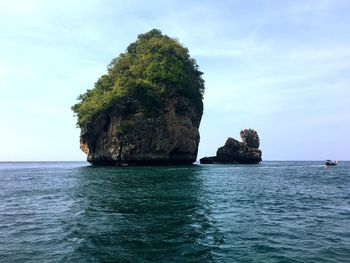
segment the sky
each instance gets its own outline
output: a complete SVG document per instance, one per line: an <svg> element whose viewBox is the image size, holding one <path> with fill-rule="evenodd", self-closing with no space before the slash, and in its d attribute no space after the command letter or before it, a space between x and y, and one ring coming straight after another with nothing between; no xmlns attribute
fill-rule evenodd
<svg viewBox="0 0 350 263"><path fill-rule="evenodd" d="M239 130L246 128L254 128L260 137L263 160L350 160L350 0L224 0L220 1L198 0L187 1L173 0L128 1L88 0L81 1L13 0L0 0L0 161L75 161L86 160L86 156L79 148L79 130L76 126L76 119L70 109L80 94L91 88L99 77L106 72L106 66L141 34L155 28L160 29L163 33L176 38L189 49L191 57L196 59L205 81L204 112L200 127L201 138L198 158L215 155L217 148L223 145L228 137L240 139Z"/></svg>

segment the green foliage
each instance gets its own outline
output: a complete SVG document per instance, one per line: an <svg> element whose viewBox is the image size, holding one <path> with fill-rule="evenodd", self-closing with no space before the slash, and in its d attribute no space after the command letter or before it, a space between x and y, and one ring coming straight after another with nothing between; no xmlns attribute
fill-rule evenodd
<svg viewBox="0 0 350 263"><path fill-rule="evenodd" d="M128 131L131 127L131 125L129 123L125 122L126 123L122 123L118 126L116 131L118 135L122 135L128 132Z"/></svg>
<svg viewBox="0 0 350 263"><path fill-rule="evenodd" d="M71 108L78 115L78 125L81 127L96 116L100 111L107 111L122 97L128 94L135 96L143 105L149 115L156 114L165 102L164 98L173 94L183 95L192 101L201 114L203 110L203 105L204 81L201 76L203 73L199 71L196 61L189 56L188 49L183 47L178 41L165 35L162 35L161 31L154 29L146 33L139 35L137 41L129 45L126 52L121 54L116 58L112 60L108 67L108 73L102 76L95 84L94 89L88 90L83 94L78 97L79 102Z"/></svg>

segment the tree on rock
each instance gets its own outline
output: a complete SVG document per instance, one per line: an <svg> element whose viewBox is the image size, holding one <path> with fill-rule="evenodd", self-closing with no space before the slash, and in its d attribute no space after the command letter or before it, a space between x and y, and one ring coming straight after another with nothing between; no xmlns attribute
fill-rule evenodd
<svg viewBox="0 0 350 263"><path fill-rule="evenodd" d="M139 35L137 41L129 45L126 51L110 62L107 74L101 76L95 84L94 89L90 90L78 97L79 102L72 107L78 118L77 125L82 127L94 118L101 112L110 110L113 106L122 97L128 94L132 94L139 99L150 112L156 112L158 108L162 107L165 101L164 97L170 96L174 94L182 95L188 98L193 102L200 114L203 112L203 105L204 81L201 76L203 74L198 68L196 61L190 57L188 49L184 47L175 39L162 34L160 30L154 29L146 33Z"/></svg>

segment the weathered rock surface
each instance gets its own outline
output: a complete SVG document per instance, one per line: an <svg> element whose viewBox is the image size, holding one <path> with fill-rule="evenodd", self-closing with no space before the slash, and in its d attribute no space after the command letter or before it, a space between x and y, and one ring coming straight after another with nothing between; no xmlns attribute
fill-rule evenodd
<svg viewBox="0 0 350 263"><path fill-rule="evenodd" d="M245 130L241 130L240 135L242 139L243 143L244 143L249 147L255 148L259 148L260 144L260 140L258 135L256 131L252 129L243 129Z"/></svg>
<svg viewBox="0 0 350 263"><path fill-rule="evenodd" d="M220 147L217 151L216 156L209 157L205 157L199 160L201 164L224 163L232 163L253 164L261 162L262 151L258 149L260 142L258 135L256 131L252 129L246 129L242 130L240 134L243 141L244 142L240 142L232 138L228 138L224 146Z"/></svg>
<svg viewBox="0 0 350 263"><path fill-rule="evenodd" d="M91 163L97 165L138 165L191 164L196 160L199 142L200 138L198 130L202 115L188 98L180 96L173 96L168 98L163 108L156 114L149 115L146 110L138 100L131 96L126 96L108 112L102 113L92 122L87 123L81 131L80 142L80 147L87 155L87 160Z"/></svg>

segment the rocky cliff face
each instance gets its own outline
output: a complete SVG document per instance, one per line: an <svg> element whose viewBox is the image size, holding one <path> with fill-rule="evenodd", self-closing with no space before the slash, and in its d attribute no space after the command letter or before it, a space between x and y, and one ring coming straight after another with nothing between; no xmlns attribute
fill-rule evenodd
<svg viewBox="0 0 350 263"><path fill-rule="evenodd" d="M251 129L242 130L240 134L243 142L240 142L232 138L228 138L224 146L220 147L217 151L216 156L209 157L205 157L200 159L200 163L204 164L217 163L235 163L252 164L261 162L262 151L258 149L260 142L257 132Z"/></svg>
<svg viewBox="0 0 350 263"><path fill-rule="evenodd" d="M92 122L87 123L81 131L80 142L80 147L87 155L87 160L91 163L97 165L103 164L122 165L135 165L180 164L191 164L196 160L198 148L199 140L200 139L198 130L201 119L201 115L190 101L189 99L181 96L174 96L169 98L162 109L158 113L150 115L138 100L131 96L125 96L119 103L113 106L112 110L104 113L100 113Z"/></svg>
<svg viewBox="0 0 350 263"><path fill-rule="evenodd" d="M260 140L258 135L256 131L252 129L243 129L245 130L241 130L240 135L243 142L245 144L249 147L258 149L260 145Z"/></svg>

